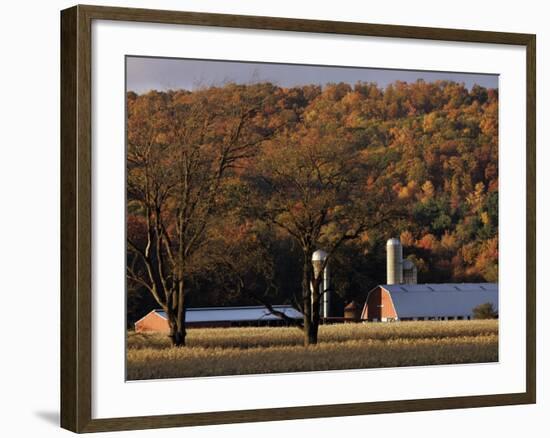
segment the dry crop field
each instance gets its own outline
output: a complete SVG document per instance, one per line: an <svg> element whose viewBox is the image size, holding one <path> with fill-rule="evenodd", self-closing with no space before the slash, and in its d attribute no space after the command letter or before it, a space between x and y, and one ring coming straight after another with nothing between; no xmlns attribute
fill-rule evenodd
<svg viewBox="0 0 550 438"><path fill-rule="evenodd" d="M181 348L172 348L167 337L161 334L128 332L127 345L127 376L128 380L292 372L446 364L498 362L498 320L481 320L477 321L438 321L326 325L320 327L319 344L305 348L302 344L302 333L295 327L261 327L189 329L187 338L188 346Z"/></svg>

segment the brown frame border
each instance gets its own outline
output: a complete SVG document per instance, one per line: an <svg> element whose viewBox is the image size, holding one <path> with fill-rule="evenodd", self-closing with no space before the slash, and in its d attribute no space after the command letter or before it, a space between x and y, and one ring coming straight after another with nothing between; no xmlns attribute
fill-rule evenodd
<svg viewBox="0 0 550 438"><path fill-rule="evenodd" d="M536 403L536 159L536 35L528 34L324 21L283 18L88 6L78 5L61 12L61 427L76 432L90 432L170 427L344 416ZM91 178L92 174L91 149L91 22L95 19L291 31L485 43L525 46L527 55L526 69L527 133L527 238L526 253L527 257L526 392L506 394L328 405L136 417L91 419L91 345Z"/></svg>

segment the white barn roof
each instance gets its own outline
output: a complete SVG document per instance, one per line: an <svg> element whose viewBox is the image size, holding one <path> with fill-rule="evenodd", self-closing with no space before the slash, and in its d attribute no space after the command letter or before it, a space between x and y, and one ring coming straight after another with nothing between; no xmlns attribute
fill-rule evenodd
<svg viewBox="0 0 550 438"><path fill-rule="evenodd" d="M186 323L218 322L237 321L265 321L280 320L281 318L273 314L264 306L243 306L241 307L221 307L199 308L190 308L186 310ZM288 317L297 319L304 318L301 313L289 305L276 305L272 307L278 311L285 313ZM167 320L167 314L162 310L154 310L157 314Z"/></svg>
<svg viewBox="0 0 550 438"><path fill-rule="evenodd" d="M389 292L395 308L398 318L435 317L466 316L472 316L474 307L489 302L493 304L493 308L498 312L498 283L445 283L443 284L408 284L382 285L378 286Z"/></svg>

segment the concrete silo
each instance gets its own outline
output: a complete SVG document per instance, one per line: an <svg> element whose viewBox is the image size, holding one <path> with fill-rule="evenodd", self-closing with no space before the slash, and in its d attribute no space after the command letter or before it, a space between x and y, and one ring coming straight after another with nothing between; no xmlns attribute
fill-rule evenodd
<svg viewBox="0 0 550 438"><path fill-rule="evenodd" d="M409 260L410 259L405 259L403 262L403 283L406 284L417 284L417 269L413 261Z"/></svg>
<svg viewBox="0 0 550 438"><path fill-rule="evenodd" d="M387 284L391 285L394 284L403 284L403 249L400 240L396 238L391 238L386 242L387 260Z"/></svg>

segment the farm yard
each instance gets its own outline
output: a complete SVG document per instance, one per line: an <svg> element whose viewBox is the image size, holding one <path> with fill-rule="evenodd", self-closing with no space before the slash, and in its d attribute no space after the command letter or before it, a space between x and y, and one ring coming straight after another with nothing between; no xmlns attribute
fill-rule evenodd
<svg viewBox="0 0 550 438"><path fill-rule="evenodd" d="M304 348L302 331L292 327L249 327L188 329L187 347L172 347L166 334L127 332L127 380L133 380L254 374L410 366L498 362L498 320L477 320L473 321L420 321L385 323L359 323L324 325L319 328L319 344Z"/></svg>
<svg viewBox="0 0 550 438"><path fill-rule="evenodd" d="M146 71L151 75L145 88L129 86L126 95L126 267L127 379L134 380L493 362L498 360L499 275L498 76L463 74L458 77L366 68L180 59L167 60L129 56L126 60L127 83L131 84ZM168 71L179 78L169 90L163 85ZM236 77L225 80L230 70Z"/></svg>

